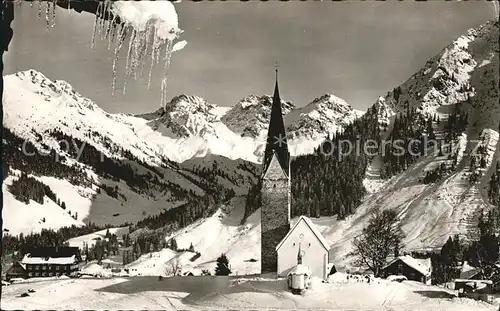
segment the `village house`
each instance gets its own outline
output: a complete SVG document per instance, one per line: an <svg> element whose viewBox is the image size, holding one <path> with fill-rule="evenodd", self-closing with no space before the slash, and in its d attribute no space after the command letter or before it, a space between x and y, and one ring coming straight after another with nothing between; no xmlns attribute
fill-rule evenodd
<svg viewBox="0 0 500 311"><path fill-rule="evenodd" d="M432 266L430 258L424 259L417 259L408 255L397 257L391 261L383 267L381 272L382 276L386 278L391 275L401 276L402 275L406 277L409 280L417 281L429 285L431 285Z"/></svg>
<svg viewBox="0 0 500 311"><path fill-rule="evenodd" d="M462 266L461 268L459 280L460 279L468 280L473 279L482 279L482 273L481 269L470 266L467 261L464 261Z"/></svg>
<svg viewBox="0 0 500 311"><path fill-rule="evenodd" d="M58 246L54 247L44 247L34 248L25 254L23 259L19 263L23 268L24 266L27 273L27 277L45 277L65 275L70 276L75 274L79 269L79 263L82 261L80 251L78 247L65 247Z"/></svg>
<svg viewBox="0 0 500 311"><path fill-rule="evenodd" d="M298 264L297 258L301 257L299 264L306 265L311 272L310 276L314 276L326 279L328 275L329 247L327 242L309 218L301 215L298 220L281 242L276 246L276 250L278 258L278 276L282 277L287 276L290 271ZM292 254L297 254L297 256L291 255Z"/></svg>
<svg viewBox="0 0 500 311"><path fill-rule="evenodd" d="M26 269L26 266L17 261L12 264L12 266L7 269L5 277L8 282L12 279L17 278L26 278L28 277L28 273Z"/></svg>

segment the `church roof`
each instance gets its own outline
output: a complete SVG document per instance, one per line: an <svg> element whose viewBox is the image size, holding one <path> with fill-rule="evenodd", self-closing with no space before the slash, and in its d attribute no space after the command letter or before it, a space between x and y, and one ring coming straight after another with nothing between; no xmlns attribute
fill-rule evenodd
<svg viewBox="0 0 500 311"><path fill-rule="evenodd" d="M265 172L264 173L264 179L273 180L279 180L288 177L286 172L281 165L277 157L275 152L273 150L273 152L270 163L269 163Z"/></svg>
<svg viewBox="0 0 500 311"><path fill-rule="evenodd" d="M263 175L266 172L272 159L274 152L280 164L287 177L289 176L289 161L290 157L287 143L286 134L281 105L281 99L279 94L278 79L277 75L278 71L276 69L276 80L275 87L271 109L271 113L265 150L263 164Z"/></svg>
<svg viewBox="0 0 500 311"><path fill-rule="evenodd" d="M301 216L283 239L280 242L276 247L276 251L279 250L284 243L295 229L300 222L304 221L306 225L307 225L318 240L328 252L330 247L329 244L309 218L305 216Z"/></svg>

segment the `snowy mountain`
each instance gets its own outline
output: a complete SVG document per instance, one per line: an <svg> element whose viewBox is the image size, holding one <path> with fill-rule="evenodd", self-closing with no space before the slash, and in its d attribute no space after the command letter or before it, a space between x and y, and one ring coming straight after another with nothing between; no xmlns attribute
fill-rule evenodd
<svg viewBox="0 0 500 311"><path fill-rule="evenodd" d="M374 209L397 209L405 236L403 251L423 251L439 249L450 235L457 234L467 240L475 239L478 215L492 207L487 196L488 182L498 159L500 110L498 106L498 24L488 23L457 39L429 62L415 75L396 89L400 89L397 101L393 91L377 99L371 110L376 110L383 140L387 139L394 126L395 118L410 106L415 108L420 117L438 115L441 119L440 123L432 122L437 139L443 140L443 149L451 148L451 158L456 158L456 166L434 182L423 183L426 172L431 172L442 164L449 167L452 160L446 155L439 155L439 149L420 157L405 169L389 178L381 179L380 172L386 164L381 156L374 157L366 172L365 186L369 192L354 214L342 220L332 217L311 218L330 245L330 260L339 270L352 268L353 258L347 255L352 249L352 241L366 226ZM228 215L222 212L199 222L188 229L179 230L168 237L175 237L185 245L192 243L201 251L203 258L198 261L184 263L192 269L211 268L218 254L215 250L228 251L236 274L244 274L258 270L258 262L253 266L247 261L252 258L259 260L260 248L256 242L260 234L260 214L258 210L241 225L232 218L240 214L241 204L233 201L231 205L235 214ZM460 106L467 111L470 119L466 130L456 138L445 142L447 116ZM470 160L475 157L484 159L484 167L473 167ZM316 103L323 104L337 100L330 96L323 96ZM477 182L471 182L472 174L478 174ZM294 114L294 110L287 112L287 119ZM208 228L215 228L214 221L218 229L213 232ZM239 245L251 246L241 250ZM412 127L419 123L419 116ZM138 263L136 267L140 270L142 266Z"/></svg>
<svg viewBox="0 0 500 311"><path fill-rule="evenodd" d="M53 82L41 73L34 70L27 70L13 75L5 76L4 115L5 141L10 150L7 159L12 170L4 185L5 199L10 203L4 211L7 229L16 232L15 218L21 217L24 206L8 189L24 173L55 189L73 189L64 193L55 190L58 199L64 197L64 202L72 201L79 206L64 212L64 217L46 219L43 206L54 203L54 208L58 208L57 202L39 201L37 213L32 213L33 219L26 219L18 230L38 230L43 227L56 228L66 222L70 224L82 224L82 220L116 224L139 219L156 212L181 204L192 191L203 196L204 190L198 183L206 182L207 177L198 178L199 172L203 167L212 168L214 162L237 175L223 177L217 181L227 189L233 189L237 195L245 194L249 183L255 179L252 171L241 167L246 160L253 169L261 161L270 113L271 98L267 96L250 96L242 100L234 107L219 107L197 96L180 95L172 99L165 109L135 116L127 114L110 114L101 109L96 103L78 93L66 82L57 80ZM329 131L337 126L335 122L355 116L354 110L339 99L339 103L313 103L302 109L293 110L294 106L288 102L283 102L285 113L295 112L294 122L290 123L296 130L291 146L296 153L311 151L321 142ZM41 169L27 168L28 163L46 162L54 158L64 159L54 164L57 168ZM34 154L29 156L22 153L26 141L32 144ZM26 159L19 164L14 157L17 152ZM313 112L321 110L320 117L314 120ZM47 157L39 155L45 151L54 153ZM173 199L171 191L179 192L178 187L183 194L177 194ZM132 179L140 177L139 187ZM73 180L72 174L79 176L79 181ZM310 139L313 132L316 137L315 141ZM133 206L140 206L141 211L135 210ZM303 134L303 141L296 141ZM78 220L73 218L78 211ZM119 172L123 168L127 173Z"/></svg>
<svg viewBox="0 0 500 311"><path fill-rule="evenodd" d="M239 134L243 137L248 137L261 138L264 140L267 133L270 117L272 101L272 96L267 95L259 96L252 95L246 97L241 100L234 106L222 117L222 121L234 132ZM282 113L286 115L295 108L293 103L284 101L282 100L281 104L282 108Z"/></svg>
<svg viewBox="0 0 500 311"><path fill-rule="evenodd" d="M375 157L367 171L365 187L371 190L355 214L342 221L320 220L318 224L332 246L331 253L340 265L351 263L346 255L351 249L351 241L366 226L370 213L376 208L394 208L398 211L406 237L404 244L406 250L426 250L440 248L450 235L458 234L466 240L477 239L477 221L480 214L494 207L489 202L488 194L489 182L498 160L499 140L498 125L500 121L499 92L498 23L489 22L467 32L446 47L441 52L426 63L424 67L402 84L378 99L374 105L378 109L380 123L388 122L386 129L381 131L382 138L387 140L394 124L396 113L400 116L410 109L416 109L417 115L442 120L433 124L436 139L442 140L442 148L450 151L448 156L437 149L419 158L404 170L391 178L383 180L379 176L384 164L380 157ZM451 140L446 138L448 131L447 124L449 116L458 109L468 116L468 125L464 132ZM449 168L442 178L430 183L423 182L427 173L432 172L443 164ZM419 117L414 120L414 125L418 124ZM477 181L471 182L472 178L477 176ZM472 164L481 161L481 166ZM320 224L327 221L327 227Z"/></svg>
<svg viewBox="0 0 500 311"><path fill-rule="evenodd" d="M325 135L325 133L331 134L341 129L343 125L350 123L365 113L354 109L343 100L331 94L327 94L315 99L305 107L293 110L286 116L285 121L287 125L287 129L292 139L302 138L317 139Z"/></svg>
<svg viewBox="0 0 500 311"><path fill-rule="evenodd" d="M180 95L173 98L165 109L159 109L156 113L158 117L147 124L152 128L156 130L161 126L165 127L171 132L172 136L179 138L185 138L193 136L197 136L202 137L206 135L216 134L215 128L220 121L221 114L221 109L214 105L207 102L202 98L195 96Z"/></svg>
<svg viewBox="0 0 500 311"><path fill-rule="evenodd" d="M243 195L253 179L255 166L242 160L233 160L215 154L200 161L193 157L207 144L199 137L181 138L165 136L151 128L146 119L122 114L108 114L91 101L74 91L69 84L61 81L52 82L42 74L33 69L4 77L4 126L3 149L5 170L3 187L5 204L3 211L4 227L12 234L23 232L38 231L42 228L54 228L91 221L98 224L119 224L136 221L207 195L224 197L227 191L232 190L235 195ZM33 190L46 185L50 191L38 193ZM169 121L165 114L161 120Z"/></svg>

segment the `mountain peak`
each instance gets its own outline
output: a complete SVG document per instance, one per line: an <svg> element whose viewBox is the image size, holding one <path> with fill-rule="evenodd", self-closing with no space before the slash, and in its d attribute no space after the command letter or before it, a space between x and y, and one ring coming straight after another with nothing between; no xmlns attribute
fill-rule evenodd
<svg viewBox="0 0 500 311"><path fill-rule="evenodd" d="M269 95L264 95L260 96L254 95L249 95L240 100L237 104L222 117L222 121L234 132L242 136L259 137L265 134L268 128L271 112L273 97ZM281 107L283 115L286 115L294 109L294 103L281 99Z"/></svg>

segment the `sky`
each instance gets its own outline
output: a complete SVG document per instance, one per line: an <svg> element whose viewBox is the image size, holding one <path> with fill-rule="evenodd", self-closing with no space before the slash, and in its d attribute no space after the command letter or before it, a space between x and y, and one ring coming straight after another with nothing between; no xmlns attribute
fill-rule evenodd
<svg viewBox="0 0 500 311"><path fill-rule="evenodd" d="M245 96L272 94L274 86L274 66L278 61L280 74L280 95L300 108L323 94L331 93L345 100L356 109L366 110L380 96L402 83L445 47L468 29L494 18L493 5L487 1L373 2L292 2L229 1L225 2L183 2L175 4L179 17L179 26L184 32L180 38L189 42L184 49L173 54L169 75L168 98L183 94L200 96L211 103L221 106L232 106ZM105 110L112 113L143 113L160 108L161 69L154 70L151 88L147 89L147 75L127 83L126 94L122 94L126 47L122 52L118 64L117 92L111 96L112 67L113 51L107 50L107 42L97 38L95 49L90 49L94 18L92 14L71 12L57 8L55 27L47 29L44 19L37 19L37 9L26 4L15 8L14 37L4 58L4 74L11 74L21 70L36 69L52 80L66 80L78 92L94 101Z"/></svg>

